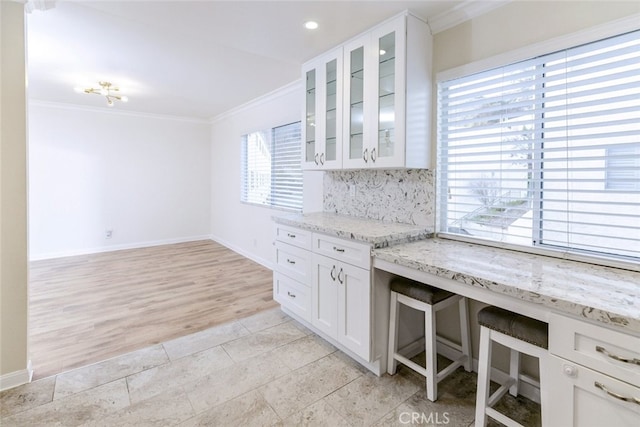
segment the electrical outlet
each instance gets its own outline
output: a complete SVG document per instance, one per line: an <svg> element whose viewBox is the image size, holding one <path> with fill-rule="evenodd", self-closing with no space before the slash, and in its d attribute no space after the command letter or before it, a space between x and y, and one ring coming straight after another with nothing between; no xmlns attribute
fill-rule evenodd
<svg viewBox="0 0 640 427"><path fill-rule="evenodd" d="M356 198L356 186L357 185L353 184L349 186L349 190L350 196L353 200L354 199Z"/></svg>
<svg viewBox="0 0 640 427"><path fill-rule="evenodd" d="M105 239L111 239L113 235L113 230L111 229L106 229L105 232Z"/></svg>

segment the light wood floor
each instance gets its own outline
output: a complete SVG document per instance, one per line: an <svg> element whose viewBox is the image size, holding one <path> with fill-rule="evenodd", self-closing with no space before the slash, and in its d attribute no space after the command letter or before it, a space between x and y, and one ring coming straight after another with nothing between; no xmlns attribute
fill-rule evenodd
<svg viewBox="0 0 640 427"><path fill-rule="evenodd" d="M36 379L41 378L205 329L235 319L241 318L278 305L272 299L272 271L212 241L198 241L185 243L32 262L30 268L29 346Z"/></svg>

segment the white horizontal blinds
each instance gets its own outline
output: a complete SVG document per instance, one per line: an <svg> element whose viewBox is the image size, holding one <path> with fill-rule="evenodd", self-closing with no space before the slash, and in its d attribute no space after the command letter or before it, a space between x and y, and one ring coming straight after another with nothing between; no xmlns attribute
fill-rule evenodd
<svg viewBox="0 0 640 427"><path fill-rule="evenodd" d="M253 132L242 137L241 164L241 201L300 211L302 210L302 192L303 182L301 164L301 122L296 122L264 131Z"/></svg>
<svg viewBox="0 0 640 427"><path fill-rule="evenodd" d="M516 244L550 246L572 250L635 258L640 257L640 190L638 154L640 143L640 32L635 32L438 84L438 121L440 190L440 230L448 232L481 237Z"/></svg>
<svg viewBox="0 0 640 427"><path fill-rule="evenodd" d="M269 131L257 131L242 136L242 157L241 164L242 168L241 191L241 201L250 203L263 204L269 204L269 199L271 191L271 140Z"/></svg>
<svg viewBox="0 0 640 427"><path fill-rule="evenodd" d="M273 148L271 183L271 205L283 208L297 210L302 210L302 198L303 178L301 166L301 154L300 150L301 142L301 126L300 121L283 126L277 127L272 130Z"/></svg>

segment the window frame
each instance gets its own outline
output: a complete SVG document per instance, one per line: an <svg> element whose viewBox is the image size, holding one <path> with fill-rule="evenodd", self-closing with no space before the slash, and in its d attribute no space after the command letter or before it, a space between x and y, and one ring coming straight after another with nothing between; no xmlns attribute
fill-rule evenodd
<svg viewBox="0 0 640 427"><path fill-rule="evenodd" d="M547 55L551 53L581 45L596 42L600 40L640 29L638 22L640 14L635 14L624 18L581 31L531 45L447 70L442 71L436 74L436 86L441 82L456 79L524 61L534 57ZM585 253L564 248L556 248L548 246L526 246L493 240L476 236L467 236L459 234L454 234L443 231L442 225L443 221L441 207L445 203L448 196L446 192L442 190L442 171L439 164L436 173L436 202L435 229L437 237L490 246L523 252L579 261L636 271L640 271L640 263L622 258L613 258L604 254L592 253ZM441 158L441 144L438 140L437 149L437 158ZM433 119L438 123L439 111ZM538 219L534 218L533 223L537 225ZM540 232L534 228L533 233Z"/></svg>

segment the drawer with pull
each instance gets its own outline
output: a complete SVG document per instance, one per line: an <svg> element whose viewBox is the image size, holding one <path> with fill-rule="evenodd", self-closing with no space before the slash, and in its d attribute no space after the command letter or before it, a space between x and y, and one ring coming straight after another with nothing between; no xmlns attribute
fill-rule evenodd
<svg viewBox="0 0 640 427"><path fill-rule="evenodd" d="M371 263L371 247L370 245L320 234L314 232L313 237L313 251L319 254L366 269L370 269Z"/></svg>
<svg viewBox="0 0 640 427"><path fill-rule="evenodd" d="M549 355L547 361L547 367L548 379L552 382L547 389L550 394L548 414L552 426L583 427L600 427L604 426L631 427L637 426L640 418L640 388L585 367L555 356Z"/></svg>
<svg viewBox="0 0 640 427"><path fill-rule="evenodd" d="M549 352L568 360L575 362L599 372L612 376L630 384L640 387L640 337L627 334L604 327L564 316L551 313L549 321Z"/></svg>
<svg viewBox="0 0 640 427"><path fill-rule="evenodd" d="M281 241L304 249L311 250L312 232L305 230L280 224L276 224L275 229L275 237L276 241Z"/></svg>
<svg viewBox="0 0 640 427"><path fill-rule="evenodd" d="M304 320L311 322L311 288L294 280L284 274L274 271L274 287L273 291L275 300L283 306Z"/></svg>
<svg viewBox="0 0 640 427"><path fill-rule="evenodd" d="M311 261L311 252L301 248L277 241L275 244L276 250L276 258L277 270L293 278L298 281L309 285L311 282L311 274L312 270Z"/></svg>

